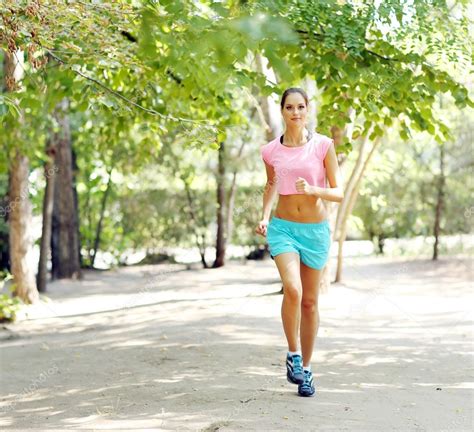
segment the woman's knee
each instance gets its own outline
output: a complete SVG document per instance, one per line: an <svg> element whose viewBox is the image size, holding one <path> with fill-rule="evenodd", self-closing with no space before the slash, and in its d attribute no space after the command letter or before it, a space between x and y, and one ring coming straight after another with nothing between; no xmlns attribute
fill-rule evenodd
<svg viewBox="0 0 474 432"><path fill-rule="evenodd" d="M296 282L289 282L284 284L284 296L289 300L295 303L300 302L302 298L302 286Z"/></svg>
<svg viewBox="0 0 474 432"><path fill-rule="evenodd" d="M317 311L318 309L318 301L316 297L303 297L301 303L303 312L313 313Z"/></svg>

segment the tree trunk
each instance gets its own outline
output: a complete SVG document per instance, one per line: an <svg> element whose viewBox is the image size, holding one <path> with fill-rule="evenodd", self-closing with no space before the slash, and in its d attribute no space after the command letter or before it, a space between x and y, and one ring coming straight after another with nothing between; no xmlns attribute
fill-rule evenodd
<svg viewBox="0 0 474 432"><path fill-rule="evenodd" d="M56 180L56 186L54 190L54 199L52 225L52 239L51 243L52 257L52 279L69 278L82 278L79 255L79 245L76 209L74 202L71 141L69 123L67 115L68 105L67 99L63 99L57 108L55 116L59 126L59 133L54 135L57 150L55 162L57 167Z"/></svg>
<svg viewBox="0 0 474 432"><path fill-rule="evenodd" d="M198 221L198 216L195 207L195 200L192 194L192 190L188 181L186 175L181 174L180 178L183 182L184 186L189 209L189 215L193 224L195 228L196 244L201 258L201 262L204 268L210 268L205 259L206 241L205 234L199 234L198 228L200 225L206 228L208 224L204 215L202 221ZM180 173L182 172L178 161L178 157L172 154L171 161L174 161L173 167L175 172Z"/></svg>
<svg viewBox="0 0 474 432"><path fill-rule="evenodd" d="M39 299L33 268L28 262L29 255L33 246L33 240L31 231L32 207L29 197L29 158L16 149L9 168L9 202L8 211L10 211L8 218L9 222L9 237L11 268L14 286L13 294L19 297L26 303L36 303ZM15 92L16 83L22 79L23 71L23 51L12 53L5 51L4 60L5 92Z"/></svg>
<svg viewBox="0 0 474 432"><path fill-rule="evenodd" d="M96 234L94 244L94 248L91 260L91 267L94 267L96 256L100 243L100 239L103 221L106 205L107 200L111 186L111 181L113 166L108 171L108 179L106 187L102 198L101 207L98 224L96 230Z"/></svg>
<svg viewBox="0 0 474 432"><path fill-rule="evenodd" d="M33 268L28 262L28 257L33 245L33 241L30 229L32 225L32 207L28 195L28 189L29 161L27 157L17 152L11 165L10 172L10 188L9 192L10 204L10 213L9 217L10 229L10 235L9 237L12 272L14 283L14 295L18 296L26 303L33 303L39 300Z"/></svg>
<svg viewBox="0 0 474 432"><path fill-rule="evenodd" d="M349 197L349 201L346 208L346 212L341 218L341 224L340 231L338 239L338 247L337 266L336 271L335 282L340 282L342 278L343 251L343 246L346 238L347 232L347 221L350 215L355 204L359 189L360 183L361 182L357 182Z"/></svg>
<svg viewBox="0 0 474 432"><path fill-rule="evenodd" d="M233 216L234 210L235 198L237 187L237 171L233 171L232 180L228 195L227 202L227 210L226 208L227 220L226 226L227 228L227 232L226 236L229 242L233 241L232 240L233 230Z"/></svg>
<svg viewBox="0 0 474 432"><path fill-rule="evenodd" d="M78 174L79 169L76 160L76 153L72 147L73 174L73 191L74 205L76 218L75 222L77 229L78 247L78 251L80 266L81 270L83 267L83 257L81 252L81 248L82 242L80 231L79 208L79 202L76 184L76 181Z"/></svg>
<svg viewBox="0 0 474 432"><path fill-rule="evenodd" d="M46 183L43 202L43 216L42 233L40 247L40 253L37 278L37 283L39 292L46 292L47 284L47 265L50 253L51 237L51 229L53 209L54 199L55 175L56 166L54 164L56 150L54 147L54 140L50 140L46 152L48 159L45 165L44 171L45 175Z"/></svg>
<svg viewBox="0 0 474 432"><path fill-rule="evenodd" d="M356 202L363 175L367 168L371 158L379 144L381 140L378 136L374 142L372 148L369 153L363 164L359 167L358 172L353 174L351 178L351 187L348 192L344 191L345 197L343 198L348 198L347 203L343 209L343 213L339 216L340 224L340 229L338 239L338 255L335 282L340 282L342 278L343 245L346 238L347 230L347 221Z"/></svg>
<svg viewBox="0 0 474 432"><path fill-rule="evenodd" d="M221 142L218 152L218 162L217 185L217 224L216 247L216 257L212 267L214 268L223 266L225 262L225 256L227 236L226 221L225 208L226 210L225 195L225 149L224 142Z"/></svg>
<svg viewBox="0 0 474 432"><path fill-rule="evenodd" d="M336 226L334 219L334 214L338 215L339 208L339 204L334 202L322 200L323 204L328 214L328 218L330 221L331 230L330 228L330 246L333 242L335 237L335 228L332 227ZM320 293L327 293L331 282L330 279L330 272L329 270L330 260L329 257L327 262L322 269L320 279L320 285L319 287ZM334 148L341 144L344 136L344 132L341 128L337 127L331 127L331 136L334 141ZM341 159L338 154L338 163L341 168ZM325 179L326 188L328 183Z"/></svg>
<svg viewBox="0 0 474 432"><path fill-rule="evenodd" d="M382 256L384 253L385 236L382 234L381 234L378 237L378 244L379 252Z"/></svg>
<svg viewBox="0 0 474 432"><path fill-rule="evenodd" d="M9 241L8 218L8 178L9 177L5 176L4 180L2 175L2 182L5 182L5 185L2 185L2 189L4 186L6 190L4 196L0 198L0 218L3 219L2 225L4 226L4 229L0 230L0 271L5 270L11 272L10 256L9 251Z"/></svg>
<svg viewBox="0 0 474 432"><path fill-rule="evenodd" d="M93 222L92 222L91 199L91 191L88 187L86 196L84 199L84 204L83 208L84 216L87 222L88 231L92 231ZM85 247L87 255L87 261L89 266L91 265L92 257L92 246L90 236L85 238ZM81 267L82 269L82 264Z"/></svg>
<svg viewBox="0 0 474 432"><path fill-rule="evenodd" d="M257 105L259 106L257 108L259 112L262 124L265 129L266 137L266 141L268 142L272 140L278 131L279 127L277 120L272 117L270 113L271 110L269 97L263 96L259 98ZM256 62L256 67L258 72L267 75L271 74L264 64L261 54L256 54L255 58ZM259 94L258 90L255 94Z"/></svg>
<svg viewBox="0 0 474 432"><path fill-rule="evenodd" d="M440 224L442 211L444 207L444 195L445 183L446 179L445 174L445 147L444 143L439 144L440 150L440 172L437 183L437 201L435 211L434 232L435 240L433 248L433 254L432 259L437 261L438 257L439 243L440 230Z"/></svg>
<svg viewBox="0 0 474 432"><path fill-rule="evenodd" d="M232 241L233 227L233 220L234 210L235 198L237 187L237 182L238 168L235 168L232 174L232 179L227 199L227 210L226 208L227 215L227 238L230 243ZM242 143L239 149L236 157L234 161L237 163L242 160L242 156L246 141L242 139ZM256 112L256 108L255 108L249 118L253 118Z"/></svg>
<svg viewBox="0 0 474 432"><path fill-rule="evenodd" d="M266 143L274 139L280 129L281 117L280 116L278 122L271 114L271 110L269 97L265 96L261 96L258 100L258 107L257 109L261 119L262 125L265 129L266 137ZM256 54L256 67L258 72L263 74L266 76L271 75L271 71L264 64L261 54ZM278 293L283 294L283 285ZM257 90L255 94L260 94Z"/></svg>
<svg viewBox="0 0 474 432"><path fill-rule="evenodd" d="M188 203L190 216L194 226L197 227L199 226L199 221L198 221L194 206L194 200L192 196L191 190L189 185L185 178L181 177L183 181L185 188L186 195ZM205 250L206 248L205 235L203 234L200 241L200 236L197 229L195 233L196 237L196 244L198 248L203 266L203 268L210 268L205 259ZM205 223L204 226L208 226Z"/></svg>
<svg viewBox="0 0 474 432"><path fill-rule="evenodd" d="M350 199L352 192L359 177L363 166L363 162L366 154L366 150L368 143L368 138L370 131L363 139L360 146L358 155L357 160L354 166L348 181L344 189L344 198L339 205L334 229L334 234L336 239L339 239L343 219L343 215L347 214L347 209Z"/></svg>

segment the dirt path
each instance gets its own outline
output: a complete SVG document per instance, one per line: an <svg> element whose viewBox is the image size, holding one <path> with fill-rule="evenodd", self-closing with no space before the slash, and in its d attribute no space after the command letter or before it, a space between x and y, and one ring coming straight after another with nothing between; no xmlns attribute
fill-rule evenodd
<svg viewBox="0 0 474 432"><path fill-rule="evenodd" d="M87 272L84 281L52 283L49 288L50 303L30 308L28 319L2 329L0 333L1 369L0 430L58 430L242 431L465 431L472 430L473 385L472 260L457 257L433 263L429 260L399 261L370 258L347 259L344 274L345 284L331 284L329 293L320 296L321 322L312 363L317 389L315 398L300 398L295 387L286 381L284 359L287 348L280 319L281 295L275 294L280 288L277 270L272 260L229 265L222 269L185 271L178 266L143 266L104 272Z"/></svg>

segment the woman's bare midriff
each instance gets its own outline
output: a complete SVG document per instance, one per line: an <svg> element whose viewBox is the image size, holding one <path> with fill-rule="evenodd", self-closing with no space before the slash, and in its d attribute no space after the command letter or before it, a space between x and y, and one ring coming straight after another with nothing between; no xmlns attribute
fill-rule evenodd
<svg viewBox="0 0 474 432"><path fill-rule="evenodd" d="M292 194L288 195L279 195L278 204L274 216L280 218L295 222L312 223L318 223L328 218L327 211L321 199L314 196L310 196L301 194Z"/></svg>

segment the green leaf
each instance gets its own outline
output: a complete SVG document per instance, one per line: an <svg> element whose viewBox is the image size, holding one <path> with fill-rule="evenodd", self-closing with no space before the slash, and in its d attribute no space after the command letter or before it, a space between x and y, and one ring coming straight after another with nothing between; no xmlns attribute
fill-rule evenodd
<svg viewBox="0 0 474 432"><path fill-rule="evenodd" d="M0 116L4 116L5 115L9 112L9 108L6 104L2 103L0 103Z"/></svg>

